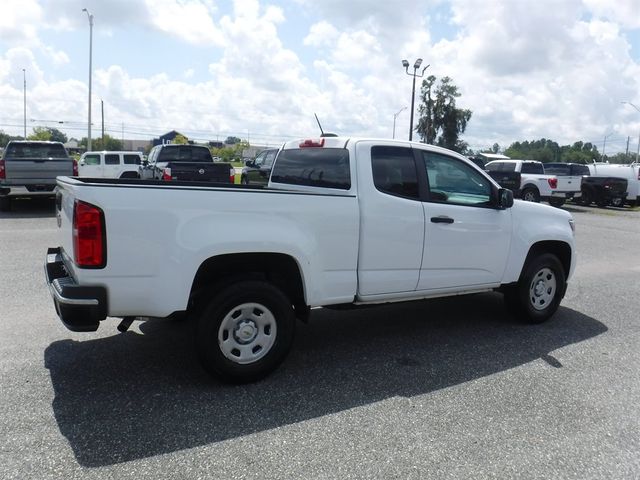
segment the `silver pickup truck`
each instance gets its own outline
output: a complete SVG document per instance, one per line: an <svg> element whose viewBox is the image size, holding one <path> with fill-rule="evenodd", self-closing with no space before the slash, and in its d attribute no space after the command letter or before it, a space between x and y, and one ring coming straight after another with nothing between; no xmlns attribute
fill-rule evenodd
<svg viewBox="0 0 640 480"><path fill-rule="evenodd" d="M56 176L78 176L77 164L68 154L62 143L45 141L11 141L7 145L0 163L0 210L7 211L11 209L11 201L13 196L28 196L45 193L52 194L56 186Z"/></svg>

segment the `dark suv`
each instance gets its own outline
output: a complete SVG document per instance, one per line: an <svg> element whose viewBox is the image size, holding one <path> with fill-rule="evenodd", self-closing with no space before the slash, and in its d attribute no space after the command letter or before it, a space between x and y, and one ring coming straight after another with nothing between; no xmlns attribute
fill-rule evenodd
<svg viewBox="0 0 640 480"><path fill-rule="evenodd" d="M251 184L256 185L265 185L268 183L272 167L278 151L278 149L268 149L262 151L256 156L255 160L247 160L242 171L241 179L241 183L245 185Z"/></svg>

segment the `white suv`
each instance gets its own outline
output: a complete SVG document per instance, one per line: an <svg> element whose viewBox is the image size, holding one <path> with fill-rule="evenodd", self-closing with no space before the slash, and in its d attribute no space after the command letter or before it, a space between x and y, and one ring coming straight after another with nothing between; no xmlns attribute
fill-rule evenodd
<svg viewBox="0 0 640 480"><path fill-rule="evenodd" d="M139 178L139 168L142 163L143 158L141 152L131 151L97 151L95 152L86 152L81 156L78 168L78 174L82 177L105 178Z"/></svg>

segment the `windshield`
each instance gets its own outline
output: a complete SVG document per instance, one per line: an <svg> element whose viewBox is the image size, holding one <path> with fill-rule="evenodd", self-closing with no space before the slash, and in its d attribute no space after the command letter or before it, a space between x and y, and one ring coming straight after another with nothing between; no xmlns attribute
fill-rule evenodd
<svg viewBox="0 0 640 480"><path fill-rule="evenodd" d="M7 146L7 150L5 154L5 158L10 158L13 160L18 160L23 159L27 160L36 159L68 159L67 153L63 145L59 143L26 143L11 143Z"/></svg>

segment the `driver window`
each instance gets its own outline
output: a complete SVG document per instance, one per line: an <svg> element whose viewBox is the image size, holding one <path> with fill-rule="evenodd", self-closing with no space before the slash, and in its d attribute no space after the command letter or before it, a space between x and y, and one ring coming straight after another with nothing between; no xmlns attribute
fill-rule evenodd
<svg viewBox="0 0 640 480"><path fill-rule="evenodd" d="M86 154L84 158L84 164L87 165L99 165L100 163L100 155L98 154Z"/></svg>
<svg viewBox="0 0 640 480"><path fill-rule="evenodd" d="M490 205L491 200L492 186L490 181L469 165L458 159L437 153L423 151L422 155L427 174L430 192L429 201L474 206L472 205L483 206Z"/></svg>
<svg viewBox="0 0 640 480"><path fill-rule="evenodd" d="M264 162L266 154L266 152L263 152L256 157L255 162L254 162L256 166L261 166Z"/></svg>

